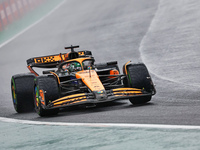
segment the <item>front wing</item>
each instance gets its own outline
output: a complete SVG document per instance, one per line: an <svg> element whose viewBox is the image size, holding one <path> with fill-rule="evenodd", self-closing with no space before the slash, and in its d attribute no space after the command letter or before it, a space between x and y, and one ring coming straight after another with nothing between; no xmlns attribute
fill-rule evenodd
<svg viewBox="0 0 200 150"><path fill-rule="evenodd" d="M118 89L114 89L107 91L106 90L107 95L105 98L100 100L95 98L93 94L91 93L85 93L75 94L68 96L63 97L48 103L47 105L45 104L41 106L45 109L50 109L59 108L76 105L90 104L94 104L106 102L123 99L127 99L140 96L149 96L153 95L153 93L149 93L141 89L133 88L116 88Z"/></svg>

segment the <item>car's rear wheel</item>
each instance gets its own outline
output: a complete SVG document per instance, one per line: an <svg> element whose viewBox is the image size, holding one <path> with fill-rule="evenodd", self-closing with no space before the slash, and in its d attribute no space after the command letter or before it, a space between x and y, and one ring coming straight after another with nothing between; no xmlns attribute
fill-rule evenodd
<svg viewBox="0 0 200 150"><path fill-rule="evenodd" d="M34 99L35 109L39 116L40 115L41 117L45 116L49 116L58 114L59 110L58 108L54 109L47 109L45 108L45 104L47 105L49 102L59 98L59 90L58 85L56 79L52 76L40 76L36 78L34 89Z"/></svg>
<svg viewBox="0 0 200 150"><path fill-rule="evenodd" d="M34 81L35 75L33 74L18 74L13 76L12 75L11 82L11 87L13 103L15 110L19 113L29 112L34 110L34 101L33 97L34 85Z"/></svg>
<svg viewBox="0 0 200 150"><path fill-rule="evenodd" d="M130 64L128 65L123 67L123 70L126 75L126 78L124 80L124 85L127 87L142 89L149 93L151 93L153 89L151 78L149 73L146 67L143 63L138 63L140 64ZM129 99L132 104L143 104L149 102L151 99L152 95L147 95L149 96L140 96L132 98ZM125 73L125 67L126 67L127 73Z"/></svg>

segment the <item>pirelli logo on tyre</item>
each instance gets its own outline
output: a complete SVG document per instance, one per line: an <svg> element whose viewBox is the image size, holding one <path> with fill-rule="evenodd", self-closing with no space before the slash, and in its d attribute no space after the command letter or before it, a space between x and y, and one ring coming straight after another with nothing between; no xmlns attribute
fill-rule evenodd
<svg viewBox="0 0 200 150"><path fill-rule="evenodd" d="M46 63L55 62L56 61L54 57L55 56L48 56L50 57L45 57L35 58L34 61L36 63Z"/></svg>

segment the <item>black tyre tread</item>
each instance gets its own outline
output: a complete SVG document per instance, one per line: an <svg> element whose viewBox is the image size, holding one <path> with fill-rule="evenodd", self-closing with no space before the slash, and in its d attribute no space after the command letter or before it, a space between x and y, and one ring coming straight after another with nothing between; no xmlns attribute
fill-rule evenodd
<svg viewBox="0 0 200 150"><path fill-rule="evenodd" d="M143 89L148 92L151 92L152 90L152 82L150 78L150 75L145 65L146 64L140 63L136 64L131 64L127 66L128 77L128 81L127 79L125 79L124 84L127 84L124 86L130 86L128 87ZM141 96L132 98L129 99L132 104L142 104L146 103L150 101L152 96ZM123 69L124 71L124 68Z"/></svg>
<svg viewBox="0 0 200 150"><path fill-rule="evenodd" d="M132 80L130 82L131 85L130 86L134 88L138 88L142 89L144 88L147 92L151 92L152 88L151 80L149 79L150 77L150 75L146 67L143 63L138 63L140 64L132 64L127 67L128 74L130 79L128 80Z"/></svg>
<svg viewBox="0 0 200 150"><path fill-rule="evenodd" d="M52 101L59 98L59 90L58 85L56 79L52 76L40 76L36 78L36 85L40 87L38 88L43 90L44 92L45 90L45 102L47 105L49 101ZM41 107L40 113L37 113L41 116L45 116L56 115L58 113L59 109L56 109L46 110L42 108Z"/></svg>
<svg viewBox="0 0 200 150"><path fill-rule="evenodd" d="M11 82L13 82L12 79L14 80L15 88L15 92L17 96L17 105L15 106L15 110L19 113L29 112L34 110L34 101L33 97L34 85L34 81L35 75L33 74L18 74L13 76L12 77Z"/></svg>

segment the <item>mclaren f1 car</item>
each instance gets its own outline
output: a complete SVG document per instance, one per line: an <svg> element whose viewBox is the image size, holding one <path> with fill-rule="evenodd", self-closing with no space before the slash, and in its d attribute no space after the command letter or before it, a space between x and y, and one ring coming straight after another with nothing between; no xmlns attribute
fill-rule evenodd
<svg viewBox="0 0 200 150"><path fill-rule="evenodd" d="M45 116L56 115L59 111L60 108L76 105L81 105L88 106L110 101L126 99L129 99L132 104L143 104L148 102L151 100L152 96L156 94L155 88L146 66L142 63L135 64L128 62L123 65L123 73L121 74L118 66L117 61L96 64L91 51L75 51L74 49L80 46L71 46L64 49L70 49L70 52L53 55L31 58L27 60L27 66L31 73L13 75L11 79L11 85L13 102L15 110L20 113L31 111L35 109L40 116ZM34 69L34 67L45 69L40 76Z"/></svg>

